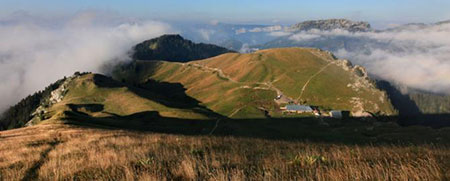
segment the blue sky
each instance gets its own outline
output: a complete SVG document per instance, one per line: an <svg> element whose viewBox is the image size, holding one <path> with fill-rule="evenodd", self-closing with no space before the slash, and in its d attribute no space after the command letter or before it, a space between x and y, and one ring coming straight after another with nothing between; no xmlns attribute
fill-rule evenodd
<svg viewBox="0 0 450 181"><path fill-rule="evenodd" d="M249 23L256 24L260 23L267 24L274 22L287 24L312 19L341 18L347 18L355 20L364 20L376 24L420 22L427 23L450 19L450 0L330 0L228 0L224 1L204 0L129 0L125 1L113 0L0 0L0 16L6 16L17 11L23 11L33 14L51 16L58 16L75 13L86 10L97 10L111 12L124 16L172 21L188 21L207 22L213 20L229 23Z"/></svg>

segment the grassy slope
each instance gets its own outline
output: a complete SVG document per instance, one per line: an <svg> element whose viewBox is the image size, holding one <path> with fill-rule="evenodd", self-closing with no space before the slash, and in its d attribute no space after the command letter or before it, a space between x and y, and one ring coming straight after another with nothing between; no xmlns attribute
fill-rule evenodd
<svg viewBox="0 0 450 181"><path fill-rule="evenodd" d="M269 88L270 84L282 91L283 94L295 99L300 96L302 88L309 78L325 66L327 66L322 72L312 79L303 94L301 101L305 101L309 104L331 109L339 109L356 111L355 104L350 102L353 97L362 97L363 109L372 112L381 112L385 114L394 114L393 109L385 94L374 88L363 88L356 91L346 85L356 83L357 76L353 73L345 70L336 64L327 65L334 60L332 56L315 49L299 48L276 49L264 50L249 54L230 53L207 59L183 64L166 62L137 62L136 66L142 69L137 77L134 72L123 73L117 76L131 80L144 82L149 77L160 81L175 82L183 84L187 90L187 94L197 99L214 111L224 115L236 118L256 118L265 117L260 108L271 111L271 115L278 115L277 106L273 100L277 93L275 89ZM143 67L152 67L152 71L146 71Z"/></svg>
<svg viewBox="0 0 450 181"><path fill-rule="evenodd" d="M420 133L419 139L411 139L414 143L428 135L430 141L440 139L440 143L448 143L449 139L448 130L432 130L417 127L405 128L395 128L395 134L390 131L382 131L385 137L390 137L392 144L345 144L337 142L268 140L243 136L239 137L240 133L236 133L236 137L208 136L194 136L93 128L54 124L50 125L41 125L0 132L0 180L308 180L312 179L319 180L449 180L450 153L448 145L436 143L424 144L410 144L402 141L410 139L407 135ZM332 134L352 134L356 136L358 132L337 129L333 131L322 129ZM300 129L309 129L312 125L293 123ZM276 136L276 132L269 133ZM310 135L311 140L316 138Z"/></svg>
<svg viewBox="0 0 450 181"><path fill-rule="evenodd" d="M69 90L62 101L50 107L46 122L58 121L62 119L74 119L80 121L88 119L104 118L104 121L110 121L119 117L123 117L139 113L155 111L158 112L159 116L170 118L199 119L208 119L208 115L200 113L194 110L203 108L187 108L185 109L164 104L166 101L164 97L155 94L151 92L128 86L104 76L96 74L88 74L77 78L70 83L68 89ZM95 107L100 107L96 111ZM94 107L93 111L90 107Z"/></svg>

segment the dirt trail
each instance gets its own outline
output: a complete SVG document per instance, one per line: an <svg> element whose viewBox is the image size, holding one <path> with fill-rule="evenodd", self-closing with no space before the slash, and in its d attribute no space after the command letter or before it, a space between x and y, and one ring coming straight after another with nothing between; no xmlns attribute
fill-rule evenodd
<svg viewBox="0 0 450 181"><path fill-rule="evenodd" d="M216 123L212 130L210 131L209 135L212 135L217 128L219 124L221 119L218 119L217 121L216 119Z"/></svg>
<svg viewBox="0 0 450 181"><path fill-rule="evenodd" d="M313 50L309 52L311 52L311 53L317 57L318 57L329 62L334 61L335 59L329 56L329 55L330 54L326 55L328 53L323 51L317 50Z"/></svg>
<svg viewBox="0 0 450 181"><path fill-rule="evenodd" d="M245 82L240 82L233 79L229 76L224 73L223 72L221 69L217 68L212 68L201 64L191 63L189 64L184 64L187 65L191 65L191 66L199 68L201 70L209 72L215 73L220 77L228 80L232 82L241 84L245 84ZM278 95L282 95L283 94L281 90L280 90L274 86L273 86L271 82L256 82L256 84L259 84L267 86L269 90L270 89L276 91ZM242 86L240 87L244 87L246 86Z"/></svg>
<svg viewBox="0 0 450 181"><path fill-rule="evenodd" d="M186 65L192 65L190 66L196 67L204 71L215 73L221 78L226 79L232 82L237 83L241 83L241 82L234 80L229 76L225 74L224 74L222 70L218 68L212 68L205 65L195 63L191 63Z"/></svg>
<svg viewBox="0 0 450 181"><path fill-rule="evenodd" d="M223 72L224 71L218 68L209 67L205 65L196 63L182 63L183 66L189 66L197 68L202 71L209 72L216 74L217 74L218 77L225 79L234 83L243 84L245 85L241 86L239 87L241 88L252 88L249 84L253 83L251 82L241 82L233 79L229 76ZM253 87L253 89L273 90L274 91L279 95L283 95L283 98L287 99L287 103L288 102L292 101L292 98L288 97L285 96L282 91L273 85L272 83L278 81L278 79L277 79L272 82L253 82L254 83L266 86L268 88L260 87ZM228 116L231 117L241 110L244 107L237 109L232 113Z"/></svg>
<svg viewBox="0 0 450 181"><path fill-rule="evenodd" d="M242 109L246 106L244 106L242 107L237 109L227 117L231 117L230 118L233 116L237 113Z"/></svg>
<svg viewBox="0 0 450 181"><path fill-rule="evenodd" d="M299 101L301 98L303 94L306 89L306 88L312 79L318 75L322 72L329 66L334 63L332 62L329 63L323 67L317 72L310 77L306 82L302 88L301 92L299 96L296 100Z"/></svg>

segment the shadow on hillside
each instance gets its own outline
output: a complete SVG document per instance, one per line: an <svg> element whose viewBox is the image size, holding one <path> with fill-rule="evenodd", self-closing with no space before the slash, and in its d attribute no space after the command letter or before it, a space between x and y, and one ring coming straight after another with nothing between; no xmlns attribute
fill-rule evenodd
<svg viewBox="0 0 450 181"><path fill-rule="evenodd" d="M413 101L409 95L401 93L400 90L387 81L379 80L377 83L377 87L385 91L388 95L395 109L399 111L399 116L394 118L400 125L404 126L419 125L433 127L433 128L450 127L450 114L423 114L417 104Z"/></svg>
<svg viewBox="0 0 450 181"><path fill-rule="evenodd" d="M150 79L144 83L140 84L135 84L132 86L126 83L125 81L121 83L110 78L105 76L99 75L94 75L94 82L97 86L107 88L118 88L127 87L131 91L139 96L158 103L168 107L182 109L189 109L195 112L206 116L212 118L223 118L225 117L209 109L201 104L201 102L189 96L185 93L186 89L182 84L178 83L161 82Z"/></svg>
<svg viewBox="0 0 450 181"><path fill-rule="evenodd" d="M421 115L421 112L419 108L413 100L407 95L401 93L396 87L392 86L390 82L379 80L381 81L377 81L377 87L385 91L390 99L395 109L399 111L399 115L402 116L414 116Z"/></svg>
<svg viewBox="0 0 450 181"><path fill-rule="evenodd" d="M22 180L38 180L39 178L39 171L42 166L49 160L49 153L56 148L59 144L63 143L63 142L57 139L55 139L50 142L44 144L50 146L40 154L40 158L27 170L26 171ZM40 145L28 145L32 147L35 146L42 146Z"/></svg>
<svg viewBox="0 0 450 181"><path fill-rule="evenodd" d="M401 126L412 126L416 125L423 126L431 127L436 129L439 128L450 127L450 114L421 114L413 116L409 115L403 115L396 117L394 117Z"/></svg>
<svg viewBox="0 0 450 181"><path fill-rule="evenodd" d="M366 145L369 144L407 144L411 143L418 144L426 143L445 144L450 144L450 134L448 131L426 127L404 127L400 126L394 122L385 122L401 119L400 117L377 117L382 121L376 121L371 118L351 118L344 120L325 118L303 117L305 118L261 119L220 119L202 120L170 118L160 116L158 112L152 111L147 111L125 116L95 117L74 112L67 112L69 124L106 129L125 129L137 131L146 131L160 133L191 135L231 136L240 137L276 140L295 141L305 141L323 143L352 144ZM450 126L450 114L446 115L423 115L426 117L412 118L406 118L416 120L432 118L441 121L446 121L445 126Z"/></svg>
<svg viewBox="0 0 450 181"><path fill-rule="evenodd" d="M429 127L437 128L450 126L450 114L428 115L418 115L382 116L374 118L351 118L344 120L308 117L301 118L241 119L229 119L201 105L201 102L189 96L182 84L176 83L160 82L153 80L149 80L144 83L131 86L125 82L121 83L105 76L97 75L93 78L96 85L101 87L116 88L126 87L131 91L142 97L173 108L189 109L208 116L208 120L183 119L163 117L156 111L146 111L124 116L108 113L106 117L92 117L82 111L98 111L103 112L103 108L98 105L71 105L72 111L66 111L68 123L84 126L108 129L124 129L162 133L189 135L199 135L230 136L291 141L296 140L331 143L358 144L399 143L435 143L438 136L441 143L450 143L449 133L442 134L442 131L430 129ZM419 127L403 128L398 125L404 126L423 125L428 127Z"/></svg>
<svg viewBox="0 0 450 181"><path fill-rule="evenodd" d="M78 112L82 111L95 112L100 112L104 110L104 105L100 104L68 104L67 106L72 110Z"/></svg>

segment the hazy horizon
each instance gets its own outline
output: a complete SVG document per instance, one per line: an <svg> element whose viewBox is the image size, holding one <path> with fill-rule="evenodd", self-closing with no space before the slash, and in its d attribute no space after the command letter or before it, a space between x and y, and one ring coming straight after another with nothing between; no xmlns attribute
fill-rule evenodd
<svg viewBox="0 0 450 181"><path fill-rule="evenodd" d="M142 0L120 1L68 1L46 0L29 2L24 0L3 0L0 9L0 19L17 14L27 14L32 16L58 18L62 18L86 11L96 11L109 16L134 18L139 19L149 19L170 22L181 22L198 23L221 22L231 24L279 24L286 25L308 20L343 18L358 21L369 21L375 28L382 29L394 24L421 23L433 23L450 19L450 13L448 9L450 1L438 0L403 0L389 1L385 0L379 1L372 0L366 1L348 0L336 2L331 0L312 1L297 1L291 0L275 1L265 0L261 1L251 0L238 1L234 0L228 1L209 1L205 0L191 1L176 0L172 1L146 1Z"/></svg>

